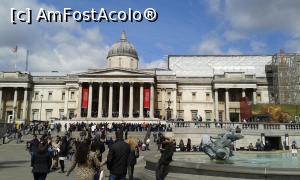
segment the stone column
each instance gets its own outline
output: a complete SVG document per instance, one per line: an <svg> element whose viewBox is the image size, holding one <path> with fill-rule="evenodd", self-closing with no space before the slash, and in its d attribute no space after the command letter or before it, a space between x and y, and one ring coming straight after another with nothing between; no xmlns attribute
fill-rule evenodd
<svg viewBox="0 0 300 180"><path fill-rule="evenodd" d="M215 109L215 118L218 123L219 120L219 107L218 109L219 105L218 102L219 104L218 99L218 89L215 89L214 95L215 97L214 96L215 102L214 101Z"/></svg>
<svg viewBox="0 0 300 180"><path fill-rule="evenodd" d="M14 90L14 94L13 109L13 119L16 120L17 116L16 118L17 114L17 100L18 92L16 87Z"/></svg>
<svg viewBox="0 0 300 180"><path fill-rule="evenodd" d="M3 90L4 89L0 88L0 119L2 119L2 115L3 111L2 108L3 110L2 102L2 98Z"/></svg>
<svg viewBox="0 0 300 180"><path fill-rule="evenodd" d="M154 119L152 118L154 118L154 85L155 84L151 83L150 92L150 118Z"/></svg>
<svg viewBox="0 0 300 180"><path fill-rule="evenodd" d="M87 118L91 118L92 110L92 89L93 91L92 83L89 83L89 92L88 105Z"/></svg>
<svg viewBox="0 0 300 180"><path fill-rule="evenodd" d="M99 83L99 91L98 106L98 118L102 118L102 103L103 99L102 101L103 95L103 87L102 83Z"/></svg>
<svg viewBox="0 0 300 180"><path fill-rule="evenodd" d="M226 115L226 121L230 121L229 108L229 89L226 89L225 94L225 101Z"/></svg>
<svg viewBox="0 0 300 180"><path fill-rule="evenodd" d="M140 112L139 117L142 118L144 117L143 113L144 107L143 109L144 96L143 91L144 93L144 87L142 82L140 85L140 104L139 108L140 106L139 110Z"/></svg>
<svg viewBox="0 0 300 180"><path fill-rule="evenodd" d="M246 97L245 90L245 88L243 88L242 91L242 97Z"/></svg>
<svg viewBox="0 0 300 180"><path fill-rule="evenodd" d="M130 86L130 94L129 97L130 95L129 108L129 118L133 118L133 84L131 81Z"/></svg>
<svg viewBox="0 0 300 180"><path fill-rule="evenodd" d="M165 108L166 110L166 104L165 106L166 99L165 101L166 95L166 90L167 89L163 88L161 90L161 114L163 119L166 118L167 118L166 115Z"/></svg>
<svg viewBox="0 0 300 180"><path fill-rule="evenodd" d="M172 90L173 98L172 100L173 106L172 110L173 108L173 115L172 115L174 120L175 119L177 118L177 93L176 89L174 89Z"/></svg>
<svg viewBox="0 0 300 180"><path fill-rule="evenodd" d="M26 88L25 87L24 92L23 107L23 115L22 119L25 121L26 121L27 115L27 107L28 93L28 89Z"/></svg>
<svg viewBox="0 0 300 180"><path fill-rule="evenodd" d="M123 84L121 81L120 85L119 94L119 118L123 118Z"/></svg>
<svg viewBox="0 0 300 180"><path fill-rule="evenodd" d="M112 81L109 85L109 105L108 118L110 118L111 120L112 116L112 111L113 103L112 105L113 101L113 85Z"/></svg>
<svg viewBox="0 0 300 180"><path fill-rule="evenodd" d="M82 83L79 83L79 92L78 97L78 101L77 105L78 103L77 117L81 118L79 117L81 117L81 113L82 99Z"/></svg>
<svg viewBox="0 0 300 180"><path fill-rule="evenodd" d="M253 89L253 104L254 104L258 103L256 102L257 100L256 101L257 94L256 93L256 89Z"/></svg>
<svg viewBox="0 0 300 180"><path fill-rule="evenodd" d="M65 92L64 107L64 115L68 120L68 107L69 93L69 88L67 88Z"/></svg>

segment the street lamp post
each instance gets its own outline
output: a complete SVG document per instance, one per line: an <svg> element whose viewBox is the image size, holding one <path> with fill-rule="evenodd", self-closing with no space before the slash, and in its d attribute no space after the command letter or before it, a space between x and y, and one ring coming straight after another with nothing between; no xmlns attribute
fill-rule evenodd
<svg viewBox="0 0 300 180"><path fill-rule="evenodd" d="M169 98L168 102L167 115L167 120L169 120L171 115L171 109L170 108L171 102Z"/></svg>
<svg viewBox="0 0 300 180"><path fill-rule="evenodd" d="M42 104L43 94L41 94L41 98L40 111L40 121L42 121L41 114L42 116Z"/></svg>
<svg viewBox="0 0 300 180"><path fill-rule="evenodd" d="M17 107L15 107L17 106L13 107L13 124L15 124L16 118L16 111Z"/></svg>

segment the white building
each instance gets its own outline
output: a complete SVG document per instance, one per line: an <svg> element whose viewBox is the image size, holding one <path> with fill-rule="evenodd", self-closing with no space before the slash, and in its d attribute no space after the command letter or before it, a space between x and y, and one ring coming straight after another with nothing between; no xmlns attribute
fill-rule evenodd
<svg viewBox="0 0 300 180"><path fill-rule="evenodd" d="M103 120L108 121L119 120L142 121L172 118L182 118L186 120L191 120L196 116L201 115L204 120L240 121L240 97L247 97L252 104L261 103L269 103L269 88L265 71L265 65L271 62L273 56L224 55L190 56L172 55L168 56L168 69L138 69L139 58L134 46L128 42L124 32L122 33L120 41L114 44L107 55L107 69L90 69L84 72L67 74L58 72L42 73L0 72L0 119L6 122L10 119L21 120L48 120L52 118L72 118L79 121L84 120Z"/></svg>

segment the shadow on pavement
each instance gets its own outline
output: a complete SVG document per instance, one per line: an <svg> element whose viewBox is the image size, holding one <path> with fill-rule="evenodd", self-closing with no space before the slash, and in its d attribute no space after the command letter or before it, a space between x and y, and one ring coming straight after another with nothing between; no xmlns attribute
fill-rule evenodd
<svg viewBox="0 0 300 180"><path fill-rule="evenodd" d="M1 161L0 164L1 167L5 165L14 164L22 164L30 162L28 161Z"/></svg>

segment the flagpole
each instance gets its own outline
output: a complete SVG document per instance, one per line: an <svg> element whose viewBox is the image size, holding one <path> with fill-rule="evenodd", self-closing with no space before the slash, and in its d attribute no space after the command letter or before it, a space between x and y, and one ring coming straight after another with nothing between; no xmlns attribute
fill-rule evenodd
<svg viewBox="0 0 300 180"><path fill-rule="evenodd" d="M25 71L26 73L28 70L28 60L29 54L29 50L27 48L26 58Z"/></svg>
<svg viewBox="0 0 300 180"><path fill-rule="evenodd" d="M16 72L17 70L16 71L17 68L16 64L17 62L17 50L16 53L16 57L14 66L15 70Z"/></svg>

